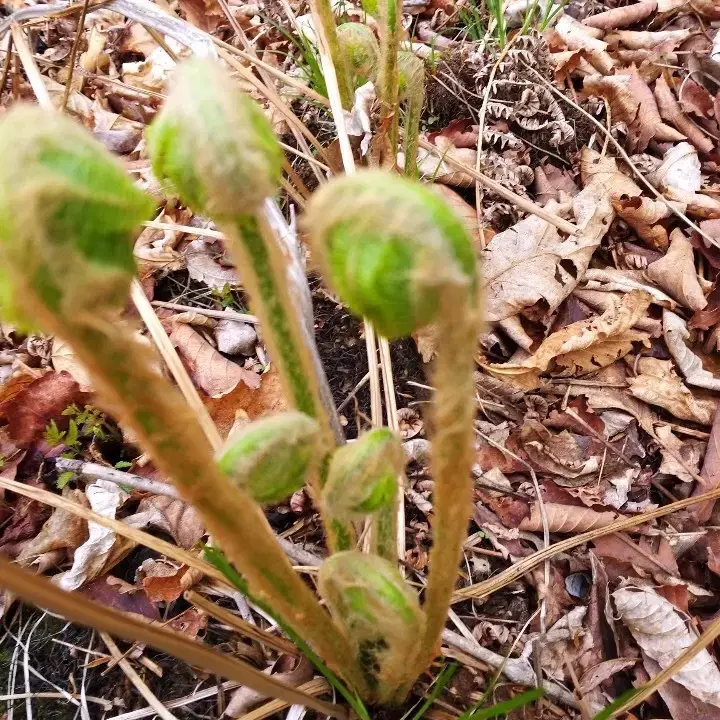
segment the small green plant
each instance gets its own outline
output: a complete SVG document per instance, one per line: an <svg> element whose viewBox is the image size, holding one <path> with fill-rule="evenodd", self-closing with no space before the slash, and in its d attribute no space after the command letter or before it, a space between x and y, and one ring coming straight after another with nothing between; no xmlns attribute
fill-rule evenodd
<svg viewBox="0 0 720 720"><path fill-rule="evenodd" d="M340 448L324 398L324 377L316 369L287 280L287 257L264 214L265 201L277 190L282 154L262 112L214 62L193 60L178 67L175 85L149 132L148 146L156 176L194 210L210 216L224 232L283 381L293 411L251 423L214 456L198 422L172 386L156 371L151 353L117 320L133 278L132 235L152 206L105 150L70 120L29 108L12 109L0 123L0 263L11 287L2 310L64 338L90 373L106 408L135 431L142 445L187 501L197 508L220 549L211 556L232 583L244 588L286 628L363 719L369 717L363 703L400 702L436 655L455 581L471 506L473 359L480 316L475 251L462 222L438 195L412 180L374 170L336 179L313 194L304 219L316 260L328 281L354 313L365 316L388 338L404 337L432 323L437 325L439 356L433 380L436 389L433 413L434 537L424 603L398 570L394 547L398 488L405 460L397 437L387 429L376 429ZM330 554L320 569L317 586L328 610L292 569L266 520L261 504L279 502L306 483L326 525ZM83 433L102 433L104 419L91 409L72 408L68 414L75 430L47 429L53 441L77 443ZM371 515L374 519L369 553L358 550L358 527Z"/></svg>
<svg viewBox="0 0 720 720"><path fill-rule="evenodd" d="M67 430L60 430L54 419L50 420L45 430L45 441L51 446L64 444L66 449L60 457L67 458L75 458L79 456L83 448L83 441L95 439L103 441L107 439L113 431L108 425L104 414L99 410L90 406L86 406L82 409L78 408L74 403L61 412L63 416L69 417ZM72 473L62 473L58 480L58 487L63 488L72 478Z"/></svg>
<svg viewBox="0 0 720 720"><path fill-rule="evenodd" d="M501 49L504 48L507 42L507 22L505 16L505 0L486 0L486 5L488 13L492 20L492 29L493 35L497 41Z"/></svg>
<svg viewBox="0 0 720 720"><path fill-rule="evenodd" d="M468 0L468 2L458 7L458 18L468 39L473 42L478 42L482 40L485 34L485 26L480 9L475 0Z"/></svg>

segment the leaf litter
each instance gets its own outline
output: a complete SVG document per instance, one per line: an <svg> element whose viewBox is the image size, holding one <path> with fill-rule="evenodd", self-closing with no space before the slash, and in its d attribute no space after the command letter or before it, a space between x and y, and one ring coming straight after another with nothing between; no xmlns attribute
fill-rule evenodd
<svg viewBox="0 0 720 720"><path fill-rule="evenodd" d="M502 51L492 35L484 2L405 2L407 38L418 55L434 55L426 69L425 138L439 151L418 150L419 177L436 187L467 223L482 261L487 326L479 341L477 386L476 508L457 587L471 586L544 545L543 532L556 542L720 484L717 351L720 334L719 56L720 14L712 0L645 0L633 3L572 1L541 31L539 15ZM549 586L539 571L490 597L456 606L458 622L487 649L528 665L539 647L543 677L576 692L574 703L553 705L553 717L579 717L599 711L629 687L649 681L693 642L699 629L718 613L720 550L713 503L703 503L624 533L608 534L551 559ZM162 229L148 226L135 244L147 296L177 307L156 309L222 436L249 420L286 407L273 362L262 344L262 328L241 323L232 314L247 312L241 270L226 261L223 240L205 218L195 217L152 178L142 137L185 45L115 11L87 15L67 109L124 161L140 185L157 199ZM196 552L205 535L194 510L178 500L132 488L132 477L163 479L110 417L97 424L66 410L93 408L94 390L67 345L2 325L0 340L0 477L46 488ZM238 637L181 600L192 586L265 628L268 621L235 592L205 582L195 569L145 550L110 531L6 490L0 498L0 551L113 607L157 621L162 616L187 635L238 642ZM423 577L432 536L432 480L428 473L429 444L415 405L425 400L423 364L439 353L429 332L393 348L396 389L408 457L406 546L408 567ZM236 23L268 64L291 77L313 83L312 66L290 37L299 38L292 14L311 24L307 5L229 3L233 24L217 4L182 0L172 5L194 43L193 26L237 46ZM315 331L348 438L369 425L362 328L314 282ZM643 706L645 713L668 713L675 719L718 716L716 649L708 646ZM55 104L63 98L76 20L52 17L31 31L43 81ZM324 551L311 499L302 492L267 513L276 530L319 557ZM317 184L316 170L302 155L288 154L295 197L280 196L290 222ZM475 188L475 165L512 192L578 227L573 235L490 190ZM58 473L53 462L64 455L128 473L128 485ZM355 161L371 164L379 113L369 91L354 115L362 121ZM292 110L328 149L336 138L330 116L317 105L292 96ZM258 645L243 644L239 651L292 680L298 668ZM21 72L9 73L0 104L33 97ZM469 663L469 696L485 691L491 675ZM263 702L240 692L231 700L232 716ZM358 7L346 2L340 18L377 24ZM282 114L282 141L306 155ZM460 683L441 696L460 713ZM131 659L140 669L155 661L137 648ZM152 685L165 702L178 694L171 686ZM3 612L16 624L13 604L4 601ZM544 631L533 611L543 609Z"/></svg>

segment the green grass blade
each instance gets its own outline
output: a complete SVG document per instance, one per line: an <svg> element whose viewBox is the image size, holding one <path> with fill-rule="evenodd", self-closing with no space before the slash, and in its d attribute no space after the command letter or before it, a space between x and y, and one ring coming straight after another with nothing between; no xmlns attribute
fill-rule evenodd
<svg viewBox="0 0 720 720"><path fill-rule="evenodd" d="M415 714L413 715L411 720L421 720L421 719L453 677L459 667L457 663L451 663L446 665L438 675L428 694ZM400 720L406 720L411 710Z"/></svg>
<svg viewBox="0 0 720 720"><path fill-rule="evenodd" d="M643 688L631 688L623 693L605 708L594 716L592 720L609 720L615 711L622 706L639 692Z"/></svg>
<svg viewBox="0 0 720 720"><path fill-rule="evenodd" d="M505 715L513 711L521 708L541 698L544 694L543 688L534 688L505 701L484 709L477 710L469 715L470 720L485 720Z"/></svg>

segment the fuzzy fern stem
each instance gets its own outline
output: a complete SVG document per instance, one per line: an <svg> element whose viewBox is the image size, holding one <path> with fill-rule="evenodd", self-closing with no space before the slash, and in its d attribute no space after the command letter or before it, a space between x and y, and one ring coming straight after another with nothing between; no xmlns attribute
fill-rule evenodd
<svg viewBox="0 0 720 720"><path fill-rule="evenodd" d="M393 164L398 143L398 97L399 89L398 66L398 53L402 28L402 0L379 0L380 18L380 64L378 74L379 96L381 103L381 124L385 121L390 120L390 125L388 137Z"/></svg>
<svg viewBox="0 0 720 720"><path fill-rule="evenodd" d="M420 122L425 95L425 69L424 62L412 53L407 51L399 51L398 56L399 82L399 101L406 101L406 107L404 127L404 171L407 176L412 177L417 176L417 158Z"/></svg>
<svg viewBox="0 0 720 720"><path fill-rule="evenodd" d="M460 220L446 204L431 191L413 182L375 170L337 179L314 194L306 214L315 256L335 290L354 312L368 317L383 335L393 338L408 335L430 322L437 325L439 356L433 377L436 389L433 417L434 431L432 453L434 492L433 544L424 608L427 622L419 642L419 651L409 663L398 695L406 691L436 653L458 571L458 564L471 510L471 478L474 401L472 379L473 361L480 316L476 260L472 244Z"/></svg>
<svg viewBox="0 0 720 720"><path fill-rule="evenodd" d="M324 37L327 43L329 53L337 76L338 88L343 108L350 110L353 103L353 96L351 82L346 62L343 57L338 39L336 20L332 5L332 0L311 0L314 17L321 23Z"/></svg>
<svg viewBox="0 0 720 720"><path fill-rule="evenodd" d="M351 660L348 645L284 556L262 511L244 490L232 484L215 465L213 453L194 414L189 410L174 387L158 372L151 352L117 319L127 300L135 268L132 255L132 235L152 209L152 202L136 189L119 164L79 126L66 117L46 113L36 108L20 107L9 111L0 122L0 262L3 275L2 312L27 326L38 327L67 341L88 371L104 406L121 422L132 428L161 471L171 478L184 500L198 509L207 527L257 595L351 683L362 688L363 679Z"/></svg>

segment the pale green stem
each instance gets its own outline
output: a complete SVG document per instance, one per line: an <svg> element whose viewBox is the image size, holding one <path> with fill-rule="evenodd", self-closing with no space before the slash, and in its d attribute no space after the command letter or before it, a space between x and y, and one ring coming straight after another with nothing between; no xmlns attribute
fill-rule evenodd
<svg viewBox="0 0 720 720"><path fill-rule="evenodd" d="M343 108L350 110L353 104L353 97L352 86L347 65L341 53L337 35L337 26L331 0L311 0L315 13L315 17L319 19L328 46L328 50L336 73L339 92Z"/></svg>
<svg viewBox="0 0 720 720"><path fill-rule="evenodd" d="M404 127L404 150L405 158L404 171L407 176L413 178L417 176L417 157L419 142L419 131L421 114L424 101L424 82L415 88L408 88L407 104Z"/></svg>
<svg viewBox="0 0 720 720"><path fill-rule="evenodd" d="M372 552L392 562L396 562L398 557L397 525L398 507L398 496L396 495L393 502L379 510L373 517L370 531L371 535L370 547Z"/></svg>
<svg viewBox="0 0 720 720"><path fill-rule="evenodd" d="M391 117L391 124L388 136L394 164L398 141L398 67L397 54L399 49L402 13L402 0L380 0L381 39L380 46L379 93L381 104L381 122Z"/></svg>
<svg viewBox="0 0 720 720"><path fill-rule="evenodd" d="M133 429L161 471L171 478L184 500L197 509L210 532L247 581L252 593L266 603L351 684L363 684L345 642L338 634L331 620L318 604L312 592L295 573L277 542L261 508L242 490L231 485L215 464L212 451L196 418L173 387L157 372L152 354L113 318L109 318L99 311L92 315L80 314L70 320L49 311L41 301L32 301L35 296L31 287L22 294L28 312L45 330L61 337L70 343L78 359L88 371L103 403L117 419Z"/></svg>
<svg viewBox="0 0 720 720"><path fill-rule="evenodd" d="M433 501L433 544L430 556L428 582L423 606L427 620L417 667L408 672L409 682L399 695L409 690L412 680L427 667L439 650L440 639L458 574L458 567L472 509L473 420L475 409L473 374L475 367L474 358L477 342L479 312L473 298L468 298L467 289L448 286L443 291L438 327L438 354L433 380L436 389L433 408L432 469L434 482Z"/></svg>

